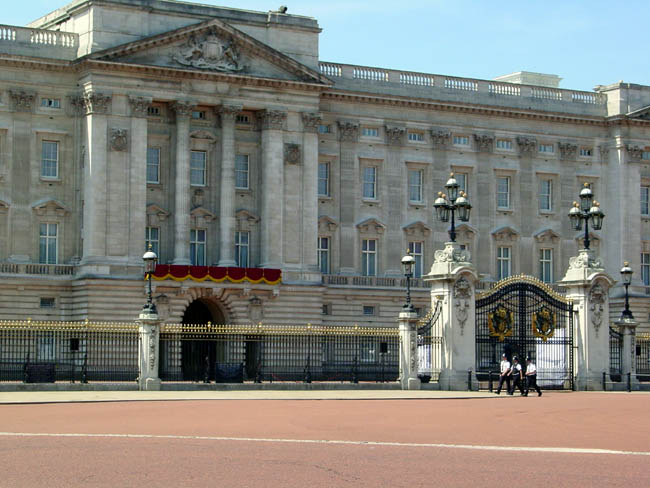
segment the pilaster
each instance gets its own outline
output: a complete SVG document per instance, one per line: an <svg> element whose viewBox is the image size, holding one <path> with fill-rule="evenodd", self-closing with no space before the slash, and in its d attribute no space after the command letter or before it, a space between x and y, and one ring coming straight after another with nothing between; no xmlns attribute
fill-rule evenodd
<svg viewBox="0 0 650 488"><path fill-rule="evenodd" d="M189 247L190 229L190 208L191 204L190 183L190 116L194 107L191 103L177 101L171 107L176 115L176 143L175 186L174 233L174 255L173 264L190 265Z"/></svg>
<svg viewBox="0 0 650 488"><path fill-rule="evenodd" d="M347 252L340 252L340 274L355 274L355 251L356 229L355 225L356 209L358 207L357 196L359 192L358 188L359 172L358 160L356 156L356 145L359 134L359 122L343 120L337 122L340 148L340 249Z"/></svg>
<svg viewBox="0 0 650 488"><path fill-rule="evenodd" d="M318 130L322 118L319 113L306 113L302 114L303 130L303 148L302 152L303 158L302 213L302 261L304 278L308 281L319 280L318 275L317 241L318 235Z"/></svg>
<svg viewBox="0 0 650 488"><path fill-rule="evenodd" d="M420 379L418 377L418 357L417 334L417 326L418 318L416 313L404 310L399 315L400 353L399 361L400 369L399 379L402 390L419 390L421 385Z"/></svg>
<svg viewBox="0 0 650 488"><path fill-rule="evenodd" d="M141 266L144 249L146 220L146 186L148 126L146 116L152 100L142 97L129 97L129 102L131 109L131 141L129 185L129 208L127 217L129 230L128 255L129 264L136 266Z"/></svg>
<svg viewBox="0 0 650 488"><path fill-rule="evenodd" d="M138 358L139 362L139 373L138 382L140 390L151 391L156 391L160 390L159 366L159 350L160 320L158 314L143 310L138 319L140 339L139 344Z"/></svg>

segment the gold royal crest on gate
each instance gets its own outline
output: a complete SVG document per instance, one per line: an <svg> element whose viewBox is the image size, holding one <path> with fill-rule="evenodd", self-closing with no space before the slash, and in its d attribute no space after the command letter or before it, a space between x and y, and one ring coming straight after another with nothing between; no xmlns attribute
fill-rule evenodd
<svg viewBox="0 0 650 488"><path fill-rule="evenodd" d="M513 332L512 326L514 321L514 312L508 312L503 306L499 306L496 310L488 315L488 324L490 336L497 337L500 342L503 342L506 337L512 336Z"/></svg>
<svg viewBox="0 0 650 488"><path fill-rule="evenodd" d="M532 331L535 337L541 338L545 342L554 335L556 319L555 314L550 312L549 308L543 307L540 311L532 314Z"/></svg>

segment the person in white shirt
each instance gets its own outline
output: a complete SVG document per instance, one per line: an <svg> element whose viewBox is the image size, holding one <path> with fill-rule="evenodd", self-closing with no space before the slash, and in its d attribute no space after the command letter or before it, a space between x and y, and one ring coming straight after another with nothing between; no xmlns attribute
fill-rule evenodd
<svg viewBox="0 0 650 488"><path fill-rule="evenodd" d="M499 395L503 384L505 380L506 383L506 391L508 392L510 391L511 381L510 372L511 364L508 360L506 354L502 354L502 359L500 365L500 371L499 384L497 389L496 394Z"/></svg>
<svg viewBox="0 0 650 488"><path fill-rule="evenodd" d="M542 392L536 382L537 372L535 364L534 364L529 356L525 359L527 363L525 376L526 380L526 386L524 396L528 396L529 389L532 387L538 392L538 396L542 396Z"/></svg>
<svg viewBox="0 0 650 488"><path fill-rule="evenodd" d="M519 389L522 396L524 396L523 379L523 371L521 365L519 364L518 357L514 356L510 374L513 382L511 388L508 393L509 395L513 395L515 388Z"/></svg>

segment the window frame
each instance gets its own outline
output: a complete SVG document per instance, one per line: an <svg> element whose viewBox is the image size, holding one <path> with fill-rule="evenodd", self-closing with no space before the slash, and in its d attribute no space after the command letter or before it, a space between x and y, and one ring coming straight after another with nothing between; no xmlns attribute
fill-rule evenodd
<svg viewBox="0 0 650 488"><path fill-rule="evenodd" d="M331 257L331 238L328 236L318 236L317 241L317 250L318 264L321 274L330 274L331 266L330 255ZM323 266L323 260L325 260L325 266ZM324 242L326 245L322 246Z"/></svg>
<svg viewBox="0 0 650 488"><path fill-rule="evenodd" d="M553 180L549 178L544 178L540 180L540 184L538 194L538 207L541 212L553 212L553 201L552 203L553 195ZM547 199L548 204L547 207L543 207L543 199ZM544 187L545 183L548 187L548 193L544 193L545 188Z"/></svg>
<svg viewBox="0 0 650 488"><path fill-rule="evenodd" d="M640 185L640 215L643 217L650 217L650 185ZM645 208L644 206L645 203Z"/></svg>
<svg viewBox="0 0 650 488"><path fill-rule="evenodd" d="M362 198L365 200L378 200L378 166L374 165L365 165L362 169ZM367 172L372 170L373 174L373 178L372 181L366 181ZM366 192L367 185L372 185L372 196L367 195Z"/></svg>
<svg viewBox="0 0 650 488"><path fill-rule="evenodd" d="M42 139L41 142L40 178L47 180L58 180L60 176L60 146L61 142L57 140L46 139ZM48 144L53 144L56 149L55 159L45 157L45 151L46 145L50 145ZM43 173L45 173L46 163L51 164L52 162L54 163L55 175L47 175Z"/></svg>
<svg viewBox="0 0 650 488"><path fill-rule="evenodd" d="M511 176L505 175L497 175L496 188L496 197L497 209L502 210L511 210L511 180L512 180ZM500 181L506 181L507 187L506 193L500 190ZM505 206L501 204L500 195L505 195L507 201Z"/></svg>
<svg viewBox="0 0 650 488"><path fill-rule="evenodd" d="M361 137L366 138L377 139L381 136L380 135L379 127L375 126L362 126L361 129Z"/></svg>
<svg viewBox="0 0 650 488"><path fill-rule="evenodd" d="M410 241L408 244L408 249L410 253L415 259L415 264L413 270L413 278L421 278L423 274L424 266L424 241Z"/></svg>
<svg viewBox="0 0 650 488"><path fill-rule="evenodd" d="M157 255L160 261L160 227L150 226L146 226L145 231L145 250L149 250L149 246L151 243L151 250ZM154 239L152 236L152 231L155 231L156 236Z"/></svg>
<svg viewBox="0 0 650 488"><path fill-rule="evenodd" d="M203 187L207 186L207 164L208 152L204 150L194 150L194 149L190 151L190 186ZM203 154L203 168L196 168L192 166L196 161L193 157L194 154ZM198 183L193 181L194 179L193 175L197 172L201 172L199 173L202 174L202 183Z"/></svg>
<svg viewBox="0 0 650 488"><path fill-rule="evenodd" d="M470 145L470 140L469 136L461 134L454 134L452 137L452 144L455 146L461 146L466 147Z"/></svg>
<svg viewBox="0 0 650 488"><path fill-rule="evenodd" d="M512 247L508 246L497 246L497 259L496 263L497 267L497 280L499 281L508 277L512 276ZM504 273L504 263L507 268L507 273ZM505 256L503 251L507 251L507 256Z"/></svg>
<svg viewBox="0 0 650 488"><path fill-rule="evenodd" d="M407 130L407 138L408 142L422 143L426 142L425 139L425 135L424 131L418 130Z"/></svg>
<svg viewBox="0 0 650 488"><path fill-rule="evenodd" d="M377 276L377 269L378 239L374 238L362 238L361 243L361 268L362 276ZM369 248L373 246L373 250Z"/></svg>
<svg viewBox="0 0 650 488"><path fill-rule="evenodd" d="M543 283L550 284L554 283L554 275L553 271L554 261L554 248L539 248L539 278ZM544 255L548 252L548 256Z"/></svg>
<svg viewBox="0 0 650 488"><path fill-rule="evenodd" d="M538 146L538 153L543 154L555 154L555 145L552 143L539 143Z"/></svg>
<svg viewBox="0 0 650 488"><path fill-rule="evenodd" d="M513 143L512 139L504 138L497 138L495 142L495 147L497 150L504 151L513 151ZM502 147L505 143L506 147Z"/></svg>
<svg viewBox="0 0 650 488"><path fill-rule="evenodd" d="M191 265L196 266L205 266L207 261L206 251L207 247L207 230L202 228L191 228L190 231L190 259ZM197 259L197 255L202 249L202 257L201 262ZM203 240L199 240L199 233L203 233Z"/></svg>
<svg viewBox="0 0 650 488"><path fill-rule="evenodd" d="M250 244L251 240L250 231L236 231L234 236L235 248L235 262L237 265L237 267L243 267L245 268L250 267L250 251L251 247ZM245 252L245 260L242 259L242 253ZM243 242L242 237L246 236L245 242Z"/></svg>
<svg viewBox="0 0 650 488"><path fill-rule="evenodd" d="M642 283L646 286L650 286L650 252L641 252L640 260L641 276Z"/></svg>
<svg viewBox="0 0 650 488"><path fill-rule="evenodd" d="M146 174L147 184L160 184L160 162L161 148L157 146L148 146L147 149L147 162L146 160L147 169ZM149 177L150 176L149 169L155 166L156 170L156 180L150 180ZM155 164L152 164L150 160L150 154L153 154L155 152L157 155L157 160Z"/></svg>
<svg viewBox="0 0 650 488"><path fill-rule="evenodd" d="M409 203L416 204L420 204L424 203L424 170L417 168L409 168L407 171L408 197ZM417 184L412 183L411 175L418 175L419 180ZM415 187L417 190L418 196L417 200L412 198L412 191Z"/></svg>
<svg viewBox="0 0 650 488"><path fill-rule="evenodd" d="M330 197L330 189L331 167L330 162L326 161L320 161L318 164L318 186L317 191L319 197ZM321 167L325 167L326 171L325 177L322 177L321 172ZM321 192L321 183L324 182L325 188L325 193Z"/></svg>
<svg viewBox="0 0 650 488"><path fill-rule="evenodd" d="M39 223L39 264L58 264L59 242L59 223L46 221ZM53 260L50 255L52 252L50 241L54 241ZM50 229L53 225L55 232L52 236L50 233ZM45 234L43 234L43 226L45 226ZM44 249L45 253L42 253Z"/></svg>
<svg viewBox="0 0 650 488"><path fill-rule="evenodd" d="M250 155L246 153L237 153L235 156L235 190L250 190ZM240 186L238 175L245 175L245 186ZM243 161L241 158L245 157L246 168L242 169L240 165Z"/></svg>

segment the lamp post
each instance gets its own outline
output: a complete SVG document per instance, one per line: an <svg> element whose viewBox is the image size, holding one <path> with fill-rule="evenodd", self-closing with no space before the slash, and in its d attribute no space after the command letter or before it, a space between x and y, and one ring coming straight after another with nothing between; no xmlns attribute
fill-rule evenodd
<svg viewBox="0 0 650 488"><path fill-rule="evenodd" d="M403 310L407 312L414 312L413 306L411 302L410 291L410 280L413 275L413 270L415 263L415 258L411 255L410 251L407 251L407 254L402 258L401 262L404 269L404 274L406 278L406 302L403 306Z"/></svg>
<svg viewBox="0 0 650 488"><path fill-rule="evenodd" d="M568 215L573 228L579 232L582 228L583 219L585 223L585 232L583 241L585 250L589 250L589 221L591 220L592 226L594 230L600 230L602 227L602 223L605 216L601 210L600 205L597 201L593 200L593 193L588 183L584 183L584 186L580 192L580 203L574 201L573 206L570 210Z"/></svg>
<svg viewBox="0 0 650 488"><path fill-rule="evenodd" d="M148 294L147 301L143 308L143 313L157 315L157 310L152 298L152 294L151 279L152 275L155 270L157 260L157 256L152 250L151 245L149 245L148 249L143 256L143 258L145 265L145 275L148 281Z"/></svg>
<svg viewBox="0 0 650 488"><path fill-rule="evenodd" d="M628 288L632 279L633 269L629 266L629 262L625 261L623 267L620 271L625 289L625 304L624 309L621 314L621 320L634 320L633 315L629 308L629 297Z"/></svg>
<svg viewBox="0 0 650 488"><path fill-rule="evenodd" d="M449 232L450 242L456 242L455 219L455 212L458 211L458 217L460 221L467 222L470 217L471 206L466 193L458 190L460 185L454 177L454 173L451 173L449 179L445 185L447 193L439 192L438 197L434 202L434 206L438 219L443 222L448 222L451 213L451 226Z"/></svg>

